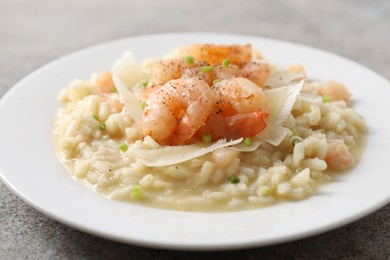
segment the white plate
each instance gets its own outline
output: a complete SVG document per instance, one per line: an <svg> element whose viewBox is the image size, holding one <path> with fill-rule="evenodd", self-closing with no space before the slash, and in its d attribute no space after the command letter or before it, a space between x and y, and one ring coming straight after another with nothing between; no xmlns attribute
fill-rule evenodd
<svg viewBox="0 0 390 260"><path fill-rule="evenodd" d="M390 200L388 156L390 152L390 123L388 114L390 110L390 85L388 81L366 68L349 60L323 51L300 45L273 40L246 36L190 33L143 36L115 41L85 49L59 59L37 70L16 84L0 101L0 170L2 180L18 195L32 206L53 218L72 227L106 238L133 244L174 249L228 249L267 245L306 237L339 227L362 217L387 204ZM198 42L219 43L250 43L270 60L282 65L298 63L304 65L310 77L320 80L336 79L347 84L353 94L354 108L366 118L369 129L369 136L365 153L359 165L352 171L320 189L318 194L304 201L284 203L256 210L225 213L193 213L156 209L108 200L74 181L55 157L52 138L53 118L58 108L57 95L74 78L88 79L92 73L108 68L127 50L131 50L138 59L162 55L179 45Z"/></svg>

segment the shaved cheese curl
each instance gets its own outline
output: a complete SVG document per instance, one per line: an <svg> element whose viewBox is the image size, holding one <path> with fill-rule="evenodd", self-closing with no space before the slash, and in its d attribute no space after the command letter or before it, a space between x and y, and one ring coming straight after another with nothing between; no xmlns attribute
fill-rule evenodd
<svg viewBox="0 0 390 260"><path fill-rule="evenodd" d="M297 96L301 90L303 86L303 80L299 82L299 83L279 88L264 91L269 107L269 116L267 121L267 125L263 131L256 135L259 139L263 140L273 145L279 145L286 136L291 131L283 126L283 124L291 112Z"/></svg>
<svg viewBox="0 0 390 260"><path fill-rule="evenodd" d="M141 103L133 92L127 88L116 73L114 71L113 76L113 81L117 90L121 97L122 101L123 102L128 113L137 124L139 124L142 122L143 112L141 105Z"/></svg>
<svg viewBox="0 0 390 260"><path fill-rule="evenodd" d="M214 151L220 148L231 146L242 142L243 138L240 138L229 142L225 139L220 139L215 143L209 146L205 146L204 144L200 143L190 145L180 146L166 146L161 148L155 149L146 150L146 149L136 151L137 159L143 160L144 165L152 167L158 167L172 165L184 162L201 156Z"/></svg>

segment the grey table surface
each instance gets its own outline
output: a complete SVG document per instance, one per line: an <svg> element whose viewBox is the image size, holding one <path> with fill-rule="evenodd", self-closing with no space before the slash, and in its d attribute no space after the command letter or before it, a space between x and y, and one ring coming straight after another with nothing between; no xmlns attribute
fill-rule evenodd
<svg viewBox="0 0 390 260"><path fill-rule="evenodd" d="M262 0L223 1L219 0L178 1L170 0L161 1L89 0L34 0L0 0L0 98L4 95L16 82L32 71L52 60L81 48L115 39L139 35L170 32L209 32L242 34L273 38L314 46L352 59L390 79L390 0L327 1L295 0L268 1ZM390 259L390 204L356 222L326 233L297 241L272 246L233 251L211 252L188 252L146 248L114 242L84 233L54 221L25 203L0 182L0 259L120 259L124 258L139 259L191 259L206 258L247 259Z"/></svg>

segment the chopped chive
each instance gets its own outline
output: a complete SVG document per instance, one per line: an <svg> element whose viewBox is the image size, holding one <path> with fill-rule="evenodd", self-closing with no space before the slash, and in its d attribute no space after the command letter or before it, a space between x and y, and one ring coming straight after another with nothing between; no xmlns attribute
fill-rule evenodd
<svg viewBox="0 0 390 260"><path fill-rule="evenodd" d="M267 186L262 186L261 188L260 186L259 192L262 196L266 196L270 195L271 191L271 189Z"/></svg>
<svg viewBox="0 0 390 260"><path fill-rule="evenodd" d="M212 139L212 138L211 134L207 133L203 133L202 136L202 141L205 143L211 143Z"/></svg>
<svg viewBox="0 0 390 260"><path fill-rule="evenodd" d="M141 108L144 109L145 109L146 105L146 101L143 101L141 104Z"/></svg>
<svg viewBox="0 0 390 260"><path fill-rule="evenodd" d="M203 66L199 69L201 69L201 71L206 72L210 72L214 70L214 66Z"/></svg>
<svg viewBox="0 0 390 260"><path fill-rule="evenodd" d="M297 129L293 128L295 129L292 129L292 135L295 136L299 136L300 134L300 133Z"/></svg>
<svg viewBox="0 0 390 260"><path fill-rule="evenodd" d="M112 90L112 93L117 93L118 92L115 86L114 86Z"/></svg>
<svg viewBox="0 0 390 260"><path fill-rule="evenodd" d="M222 62L222 67L228 67L230 64L230 59L224 59Z"/></svg>
<svg viewBox="0 0 390 260"><path fill-rule="evenodd" d="M221 81L221 79L217 79L219 78L215 79L213 82L213 85L216 84Z"/></svg>
<svg viewBox="0 0 390 260"><path fill-rule="evenodd" d="M298 143L300 142L299 139L294 139L292 142L293 147Z"/></svg>
<svg viewBox="0 0 390 260"><path fill-rule="evenodd" d="M331 98L328 96L324 96L326 95L322 96L321 95L322 101L323 103L327 103L331 101Z"/></svg>
<svg viewBox="0 0 390 260"><path fill-rule="evenodd" d="M232 176L228 178L228 182L233 183L231 184L236 184L240 182L240 181L239 177L235 176Z"/></svg>
<svg viewBox="0 0 390 260"><path fill-rule="evenodd" d="M106 124L104 123L100 123L99 125L99 129L103 131L106 130Z"/></svg>
<svg viewBox="0 0 390 260"><path fill-rule="evenodd" d="M141 196L141 189L140 185L133 185L131 189L131 197L134 199L139 199Z"/></svg>
<svg viewBox="0 0 390 260"><path fill-rule="evenodd" d="M194 60L193 56L187 56L183 59L185 59L186 64L190 65L194 64Z"/></svg>
<svg viewBox="0 0 390 260"><path fill-rule="evenodd" d="M94 114L92 116L96 121L100 121L100 117L98 115Z"/></svg>
<svg viewBox="0 0 390 260"><path fill-rule="evenodd" d="M245 137L243 141L245 146L251 146L252 144L252 139L250 137L246 137L246 139Z"/></svg>
<svg viewBox="0 0 390 260"><path fill-rule="evenodd" d="M147 80L143 80L139 82L141 83L140 84L145 87L149 84L149 81Z"/></svg>
<svg viewBox="0 0 390 260"><path fill-rule="evenodd" d="M119 145L119 150L123 152L126 152L128 149L128 145L126 143L122 143L124 144Z"/></svg>

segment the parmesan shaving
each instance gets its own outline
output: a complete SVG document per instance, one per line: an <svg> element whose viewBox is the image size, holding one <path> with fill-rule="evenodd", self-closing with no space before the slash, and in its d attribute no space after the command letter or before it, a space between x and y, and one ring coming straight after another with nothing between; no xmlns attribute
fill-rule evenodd
<svg viewBox="0 0 390 260"><path fill-rule="evenodd" d="M229 148L230 149L242 152L250 152L254 151L263 143L259 138L255 137L253 137L252 140L252 144L250 146L246 146L243 142L237 144Z"/></svg>
<svg viewBox="0 0 390 260"><path fill-rule="evenodd" d="M303 93L298 97L297 98L303 101L308 103L315 104L322 103L322 99L321 96L317 96L308 94L307 93Z"/></svg>
<svg viewBox="0 0 390 260"><path fill-rule="evenodd" d="M275 146L279 145L287 135L291 133L292 132L288 129L280 125L270 124L261 132L256 136L266 142Z"/></svg>
<svg viewBox="0 0 390 260"><path fill-rule="evenodd" d="M303 86L303 80L299 82L299 83L279 88L264 91L265 96L267 100L269 107L269 117L267 122L272 124L281 125L286 119L292 109L297 96L301 90Z"/></svg>
<svg viewBox="0 0 390 260"><path fill-rule="evenodd" d="M256 136L256 137L269 143L276 146L280 144L287 134L291 133L290 130L282 126L284 122L290 113L292 109L297 96L301 90L303 86L303 80L296 84L274 89L264 91L269 107L269 116L266 128Z"/></svg>
<svg viewBox="0 0 390 260"><path fill-rule="evenodd" d="M119 60L115 62L112 68L112 72L118 75L118 76L126 87L131 87L136 83L146 78L146 76L144 72L143 71L143 67L138 63L137 62L132 53L128 51L129 52L125 52Z"/></svg>
<svg viewBox="0 0 390 260"><path fill-rule="evenodd" d="M227 142L226 139L221 139L212 145L206 147L204 144L200 143L190 145L180 146L166 146L161 148L148 150L144 149L135 151L137 158L143 161L144 165L152 167L158 167L172 165L184 162L201 156L214 151L217 149L238 144L238 143L242 142L243 138L238 139Z"/></svg>
<svg viewBox="0 0 390 260"><path fill-rule="evenodd" d="M264 85L270 86L270 88L275 89L273 88L278 88L289 85L293 82L297 80L300 80L305 77L303 73L295 73L282 70L277 70L275 71L271 70L271 73L265 82Z"/></svg>
<svg viewBox="0 0 390 260"><path fill-rule="evenodd" d="M113 81L117 90L119 93L127 111L134 121L138 124L142 123L143 111L141 106L141 102L138 99L134 93L131 92L121 80L118 75L114 72L113 75Z"/></svg>

